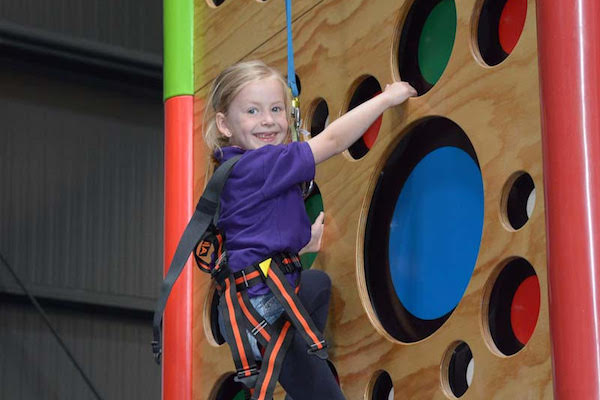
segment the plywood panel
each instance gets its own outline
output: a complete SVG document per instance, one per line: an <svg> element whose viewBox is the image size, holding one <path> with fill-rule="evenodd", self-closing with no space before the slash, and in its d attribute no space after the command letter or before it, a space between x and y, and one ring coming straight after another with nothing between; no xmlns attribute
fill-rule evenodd
<svg viewBox="0 0 600 400"><path fill-rule="evenodd" d="M521 39L508 59L495 68L483 67L473 52L472 23L476 0L456 1L458 20L454 48L447 67L438 83L427 93L385 113L380 134L371 151L361 160L353 160L345 153L318 166L316 180L323 196L326 224L323 247L314 268L325 270L334 280L333 295L327 334L332 346L330 353L340 376L343 390L348 399L364 399L371 379L378 370L388 370L394 383L396 399L441 399L449 397L441 387L440 366L447 348L458 339L468 343L475 359L475 371L472 385L461 399L500 398L552 398L552 391L547 292L543 190L536 43L535 3L529 0L527 19ZM363 239L367 213L377 177L387 157L406 132L409 125L427 116L444 116L457 123L466 133L474 146L481 168L485 194L484 228L477 263L463 298L447 322L431 336L415 344L401 344L383 331L373 311L364 285L363 258ZM366 74L375 76L382 85L399 77L395 66L397 31L411 2L345 0L323 2L295 21L294 28L297 72L302 82L301 104L304 112L320 96L327 100L332 120L345 112L355 82ZM501 265L514 256L526 258L533 266L539 279L542 293L540 315L534 334L526 347L512 357L498 356L483 329L484 292ZM517 232L507 230L500 217L502 188L515 171L526 171L533 177L538 195L535 208L529 222ZM198 359L197 377L211 388L225 371L233 371L227 348L214 348L202 337L195 346ZM243 58L262 59L284 71L286 63L285 36L282 32ZM204 90L196 92L196 117L200 119ZM199 297L204 297L205 283L197 287ZM197 121L197 146L201 146L199 125ZM198 398L205 398L206 392L197 391Z"/></svg>
<svg viewBox="0 0 600 400"><path fill-rule="evenodd" d="M200 89L212 80L222 70L229 65L240 60L254 50L263 45L275 35L285 29L286 25L285 2L272 0L267 1L255 0L228 0L218 7L209 6L206 0L197 0L195 4L194 41L194 73L196 90ZM292 2L292 20L296 19L307 12L323 0L298 0Z"/></svg>

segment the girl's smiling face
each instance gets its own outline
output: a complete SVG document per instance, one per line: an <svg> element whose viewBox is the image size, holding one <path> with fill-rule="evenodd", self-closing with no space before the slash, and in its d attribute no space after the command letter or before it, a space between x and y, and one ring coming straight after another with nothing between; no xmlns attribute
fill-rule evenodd
<svg viewBox="0 0 600 400"><path fill-rule="evenodd" d="M221 134L229 138L230 144L248 150L257 149L266 145L276 145L284 143L288 136L288 116L285 107L285 89L279 80L273 77L254 81L243 87L231 103L226 113L216 113L216 120L217 128Z"/></svg>

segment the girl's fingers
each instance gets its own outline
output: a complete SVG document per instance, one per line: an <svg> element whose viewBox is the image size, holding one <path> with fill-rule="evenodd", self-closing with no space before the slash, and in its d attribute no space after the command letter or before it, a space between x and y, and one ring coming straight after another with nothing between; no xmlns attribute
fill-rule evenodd
<svg viewBox="0 0 600 400"><path fill-rule="evenodd" d="M315 221L315 224L318 223L322 224L324 219L324 213L322 210L317 217Z"/></svg>

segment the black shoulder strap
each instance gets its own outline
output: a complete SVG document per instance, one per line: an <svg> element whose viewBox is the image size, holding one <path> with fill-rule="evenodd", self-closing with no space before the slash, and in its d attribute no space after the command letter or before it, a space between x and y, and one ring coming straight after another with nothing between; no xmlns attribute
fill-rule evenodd
<svg viewBox="0 0 600 400"><path fill-rule="evenodd" d="M166 276L162 284L159 297L156 306L153 321L153 340L152 345L155 361L160 364L162 351L161 332L162 318L169 294L175 282L181 273L190 255L198 242L212 222L216 223L218 218L219 198L224 185L234 165L242 155L238 155L228 160L217 168L207 185L204 192L198 202L194 213L184 231L177 247Z"/></svg>

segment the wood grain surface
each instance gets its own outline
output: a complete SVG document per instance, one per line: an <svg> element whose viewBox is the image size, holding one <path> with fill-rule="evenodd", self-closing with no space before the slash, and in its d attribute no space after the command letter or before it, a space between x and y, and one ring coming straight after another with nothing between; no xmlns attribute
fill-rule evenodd
<svg viewBox="0 0 600 400"><path fill-rule="evenodd" d="M535 3L529 0L525 28L512 54L498 66L491 68L479 61L473 32L481 2L476 0L456 1L458 22L453 52L442 77L429 92L385 113L379 135L372 149L361 160L353 160L346 152L317 166L316 181L322 193L326 218L323 247L313 267L327 272L332 278L334 286L326 335L331 345L330 354L340 376L342 388L348 399L371 399L372 379L383 369L391 375L396 399L439 399L454 398L442 382L442 362L447 351L454 342L464 341L470 346L475 362L473 383L461 399L552 399L552 388L546 270L546 250L536 38ZM414 123L428 116L443 116L457 123L471 140L480 164L484 187L484 224L479 255L470 281L462 299L448 320L432 336L413 344L400 343L385 332L372 309L364 283L363 242L367 214L378 174L390 153ZM331 121L345 112L354 88L367 74L376 77L382 86L400 78L395 64L399 31L412 1L366 0L298 1L293 28L297 72L302 82L301 107L305 115L318 97L327 100ZM196 13L205 21L196 23L196 43L204 43L202 54L196 46L195 144L197 175L195 190L199 197L203 187L206 162L201 135L201 119L207 82L229 63L243 59L261 59L285 72L286 60L283 2L269 0L264 4L229 0L220 8L213 10L198 0ZM485 326L487 314L485 296L500 268L514 256L524 257L532 264L540 281L541 301L539 320L529 343L517 354L507 357L499 354ZM234 369L227 345L215 346L207 338L203 315L210 288L210 280L198 272L195 279L194 399L213 398L215 386ZM537 198L531 220L518 232L507 228L501 216L502 187L518 171L528 171L535 183ZM283 399L283 392L279 388L275 397Z"/></svg>

